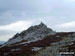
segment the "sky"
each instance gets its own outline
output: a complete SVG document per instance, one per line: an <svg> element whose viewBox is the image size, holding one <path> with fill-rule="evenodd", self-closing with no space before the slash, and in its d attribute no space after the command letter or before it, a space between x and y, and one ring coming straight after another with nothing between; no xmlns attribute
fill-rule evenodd
<svg viewBox="0 0 75 56"><path fill-rule="evenodd" d="M75 0L0 0L0 41L7 41L8 39L13 37L14 35L15 34L19 32L19 33L24 30L25 30L31 26L34 25L40 24L41 21L46 24L50 29L51 27L54 31L61 32L68 32L75 31Z"/></svg>

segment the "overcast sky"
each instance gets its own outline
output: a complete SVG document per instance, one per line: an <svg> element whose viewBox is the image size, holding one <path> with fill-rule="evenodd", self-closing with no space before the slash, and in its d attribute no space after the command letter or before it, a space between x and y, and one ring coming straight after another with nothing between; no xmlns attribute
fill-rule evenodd
<svg viewBox="0 0 75 56"><path fill-rule="evenodd" d="M18 32L20 32L26 29L32 25L36 25L40 23L41 21L45 23L48 27L53 29L53 30L58 32L65 31L75 31L75 0L0 0L0 41L6 41L10 38L15 34Z"/></svg>

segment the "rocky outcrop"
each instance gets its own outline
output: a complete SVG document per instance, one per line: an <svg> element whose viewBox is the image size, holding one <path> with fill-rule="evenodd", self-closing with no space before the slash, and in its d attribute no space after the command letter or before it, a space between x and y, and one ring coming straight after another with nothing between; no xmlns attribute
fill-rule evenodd
<svg viewBox="0 0 75 56"><path fill-rule="evenodd" d="M32 26L26 30L25 30L20 33L15 34L17 35L13 35L15 36L7 41L7 42L0 46L0 56L60 56L60 52L65 51L71 51L75 52L75 32L56 32L49 28L43 23L41 23L38 25Z"/></svg>

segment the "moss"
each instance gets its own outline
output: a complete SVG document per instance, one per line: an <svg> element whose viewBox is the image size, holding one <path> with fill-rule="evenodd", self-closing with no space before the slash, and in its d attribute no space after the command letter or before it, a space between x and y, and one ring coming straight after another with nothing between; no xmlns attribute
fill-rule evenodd
<svg viewBox="0 0 75 56"><path fill-rule="evenodd" d="M20 42L27 42L29 40L23 40Z"/></svg>

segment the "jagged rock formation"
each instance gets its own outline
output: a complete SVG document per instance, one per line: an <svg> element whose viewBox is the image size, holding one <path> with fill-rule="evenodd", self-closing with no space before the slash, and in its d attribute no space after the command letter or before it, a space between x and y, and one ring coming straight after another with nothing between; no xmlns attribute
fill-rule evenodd
<svg viewBox="0 0 75 56"><path fill-rule="evenodd" d="M38 25L32 26L26 30L22 31L21 33L17 33L14 37L8 40L9 41L5 43L5 45L18 44L23 44L32 42L40 40L44 39L42 38L45 37L45 36L54 34L57 33L52 30L53 29L47 28L47 26L43 23L42 22Z"/></svg>
<svg viewBox="0 0 75 56"><path fill-rule="evenodd" d="M4 44L1 46L0 47L0 56L60 56L60 52L63 51L63 48L66 52L67 50L70 51L74 51L75 53L75 48L74 50L75 46L75 43L74 45L75 41L75 32L56 32L49 28L43 23L41 23L38 25L32 26L26 30L25 30L20 33L16 33L18 34L14 35L14 37L10 39Z"/></svg>

